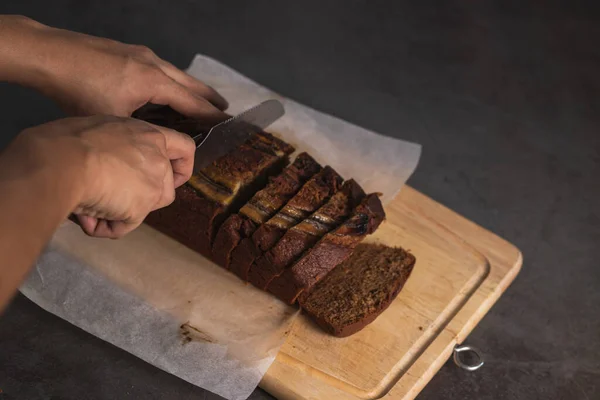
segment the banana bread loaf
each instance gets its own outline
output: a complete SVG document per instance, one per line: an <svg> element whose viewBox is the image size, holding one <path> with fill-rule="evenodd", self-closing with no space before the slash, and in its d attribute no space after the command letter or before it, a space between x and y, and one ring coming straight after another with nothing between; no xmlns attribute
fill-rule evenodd
<svg viewBox="0 0 600 400"><path fill-rule="evenodd" d="M256 229L251 238L243 239L237 247L231 253L230 270L246 282L248 278L248 272L255 259L265 251L269 250L283 235L287 229L301 221L317 209L339 190L342 179L331 167L327 166L318 173L312 177L278 213Z"/></svg>
<svg viewBox="0 0 600 400"><path fill-rule="evenodd" d="M227 269L229 268L230 256L231 252L239 243L242 239L250 237L259 226L273 216L304 185L308 179L321 170L321 166L307 153L300 153L294 162L283 170L280 175L271 179L268 185L263 189L259 191L240 209L239 213L230 215L220 228L215 238L212 250L213 261Z"/></svg>
<svg viewBox="0 0 600 400"><path fill-rule="evenodd" d="M363 244L358 245L351 256L336 267L320 281L316 284L310 293L300 299L300 305L304 312L327 332L339 337L344 337L356 333L375 320L390 304L396 297L409 277L415 264L415 257L401 248L394 248L378 244Z"/></svg>
<svg viewBox="0 0 600 400"><path fill-rule="evenodd" d="M271 282L267 289L283 301L290 304L294 304L303 291L309 292L313 285L321 279L336 266L348 258L356 246L363 240L366 235L373 233L384 219L385 213L378 194L374 193L366 196L364 200L357 206L348 220L331 232L327 234L294 264Z"/></svg>
<svg viewBox="0 0 600 400"><path fill-rule="evenodd" d="M175 201L172 205L150 214L145 222L215 261L261 289L267 290L289 304L298 302L306 314L328 332L341 337L351 335L373 321L387 308L403 287L415 263L415 257L399 248L360 243L365 236L375 231L386 215L377 194L366 195L356 182L349 180L341 187L342 178L330 167L323 168L306 153L301 153L287 169L289 155L295 150L291 146L269 134L261 132L254 135L245 143L194 175L186 184L177 189ZM184 116L166 107L146 107L133 115L138 118L192 135L205 134L217 121L201 122Z"/></svg>
<svg viewBox="0 0 600 400"><path fill-rule="evenodd" d="M307 218L298 224L290 228L276 244L268 251L257 259L249 271L248 281L259 288L265 290L271 281L283 272L286 267L296 260L325 234L335 228L344 221L362 200L365 194L361 187L352 179L344 183L340 191L331 197L328 202Z"/></svg>

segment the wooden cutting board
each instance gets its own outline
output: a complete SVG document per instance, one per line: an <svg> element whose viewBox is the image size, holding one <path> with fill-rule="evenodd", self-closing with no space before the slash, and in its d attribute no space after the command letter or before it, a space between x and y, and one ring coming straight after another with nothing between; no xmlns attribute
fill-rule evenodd
<svg viewBox="0 0 600 400"><path fill-rule="evenodd" d="M334 338L324 333L303 316L296 321L290 336L262 381L260 386L279 399L413 399L452 354L454 347L462 342L515 278L522 264L522 255L516 247L409 187L405 187L396 199L386 207L387 220L369 240L403 247L409 250L418 258L412 275L398 297L378 319L362 331L348 338Z"/></svg>

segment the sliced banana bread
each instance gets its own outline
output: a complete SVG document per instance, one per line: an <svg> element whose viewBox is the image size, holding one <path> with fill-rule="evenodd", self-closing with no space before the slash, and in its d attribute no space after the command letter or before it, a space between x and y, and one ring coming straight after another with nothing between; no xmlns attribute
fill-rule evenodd
<svg viewBox="0 0 600 400"><path fill-rule="evenodd" d="M149 215L146 222L206 256L211 257L212 242L217 230L229 213L237 211L249 198L266 184L268 177L280 172L288 162L288 155L294 151L293 147L268 133L261 132L251 136L246 142L193 175L185 185L177 189L174 203Z"/></svg>
<svg viewBox="0 0 600 400"><path fill-rule="evenodd" d="M304 312L327 332L339 337L344 337L356 333L375 320L390 304L400 292L411 273L416 261L414 256L400 248L394 248L378 244L368 244L364 243L358 245L351 256L335 268L313 287L310 293L300 299L300 304Z"/></svg>
<svg viewBox="0 0 600 400"><path fill-rule="evenodd" d="M386 216L378 194L374 193L366 196L361 203L355 209L349 219L333 231L328 233L316 244L302 256L299 260L270 283L267 290L288 304L294 304L303 291L307 291L337 265L349 257L356 246L363 240L365 236L374 232Z"/></svg>
<svg viewBox="0 0 600 400"><path fill-rule="evenodd" d="M247 280L259 288L265 290L271 281L282 273L286 267L290 265L319 240L325 234L335 228L346 219L365 196L363 189L352 179L344 183L340 191L331 197L328 202L307 218L298 224L290 228L272 248L257 259L250 269Z"/></svg>
<svg viewBox="0 0 600 400"><path fill-rule="evenodd" d="M257 256L270 249L283 235L287 229L301 221L321 206L334 194L338 191L343 179L331 167L327 166L318 173L312 177L276 215L263 224L253 233L251 238L243 239L240 243L231 253L230 270L247 282L249 269Z"/></svg>
<svg viewBox="0 0 600 400"><path fill-rule="evenodd" d="M231 251L237 246L242 239L250 237L259 226L270 218L296 194L308 179L321 170L321 166L308 153L300 153L292 164L287 167L277 176L271 179L265 188L259 191L240 209L239 213L230 215L220 228L215 238L212 249L213 261L225 268L229 267Z"/></svg>

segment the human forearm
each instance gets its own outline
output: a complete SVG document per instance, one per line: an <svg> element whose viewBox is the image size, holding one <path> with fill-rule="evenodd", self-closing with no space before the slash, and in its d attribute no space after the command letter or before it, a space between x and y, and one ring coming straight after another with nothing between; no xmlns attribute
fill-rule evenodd
<svg viewBox="0 0 600 400"><path fill-rule="evenodd" d="M44 51L40 51L41 37L43 30L49 28L26 17L9 15L0 15L0 81L11 82L41 90L42 86L50 80L48 69L48 57Z"/></svg>
<svg viewBox="0 0 600 400"><path fill-rule="evenodd" d="M160 58L149 49L143 46L126 44L115 41L46 26L24 17L0 15L0 81L13 82L36 89L58 102L69 113L79 115L95 115L99 114L123 116L130 116L134 111L148 102L169 106L184 114L198 118L220 120L227 116L219 110L227 107L227 103L216 91Z"/></svg>
<svg viewBox="0 0 600 400"><path fill-rule="evenodd" d="M71 150L69 145L51 149L42 149L39 142L28 143L27 133L23 133L7 148L0 158L0 243L0 312L24 278L55 230L76 206L79 200L79 177L81 169L75 165L80 158L75 150ZM55 155L43 154L47 150L54 151Z"/></svg>
<svg viewBox="0 0 600 400"><path fill-rule="evenodd" d="M139 226L150 211L166 206L173 201L176 188L191 177L195 147L193 139L187 135L149 124L139 120L106 116L95 116L83 118L67 118L31 128L21 133L0 156L0 310L4 307L55 230L70 213L77 215L82 229L91 236L119 238Z"/></svg>

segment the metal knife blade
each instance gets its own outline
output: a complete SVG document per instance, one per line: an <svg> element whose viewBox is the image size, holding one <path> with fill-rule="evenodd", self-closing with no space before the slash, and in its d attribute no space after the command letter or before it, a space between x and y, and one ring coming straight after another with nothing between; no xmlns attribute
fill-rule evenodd
<svg viewBox="0 0 600 400"><path fill-rule="evenodd" d="M227 153L237 146L243 143L253 134L266 128L282 116L285 112L282 104L279 101L271 99L266 101L227 120L216 125L202 138L201 135L194 137L197 145L195 156L194 171L198 171L211 163L221 156Z"/></svg>

